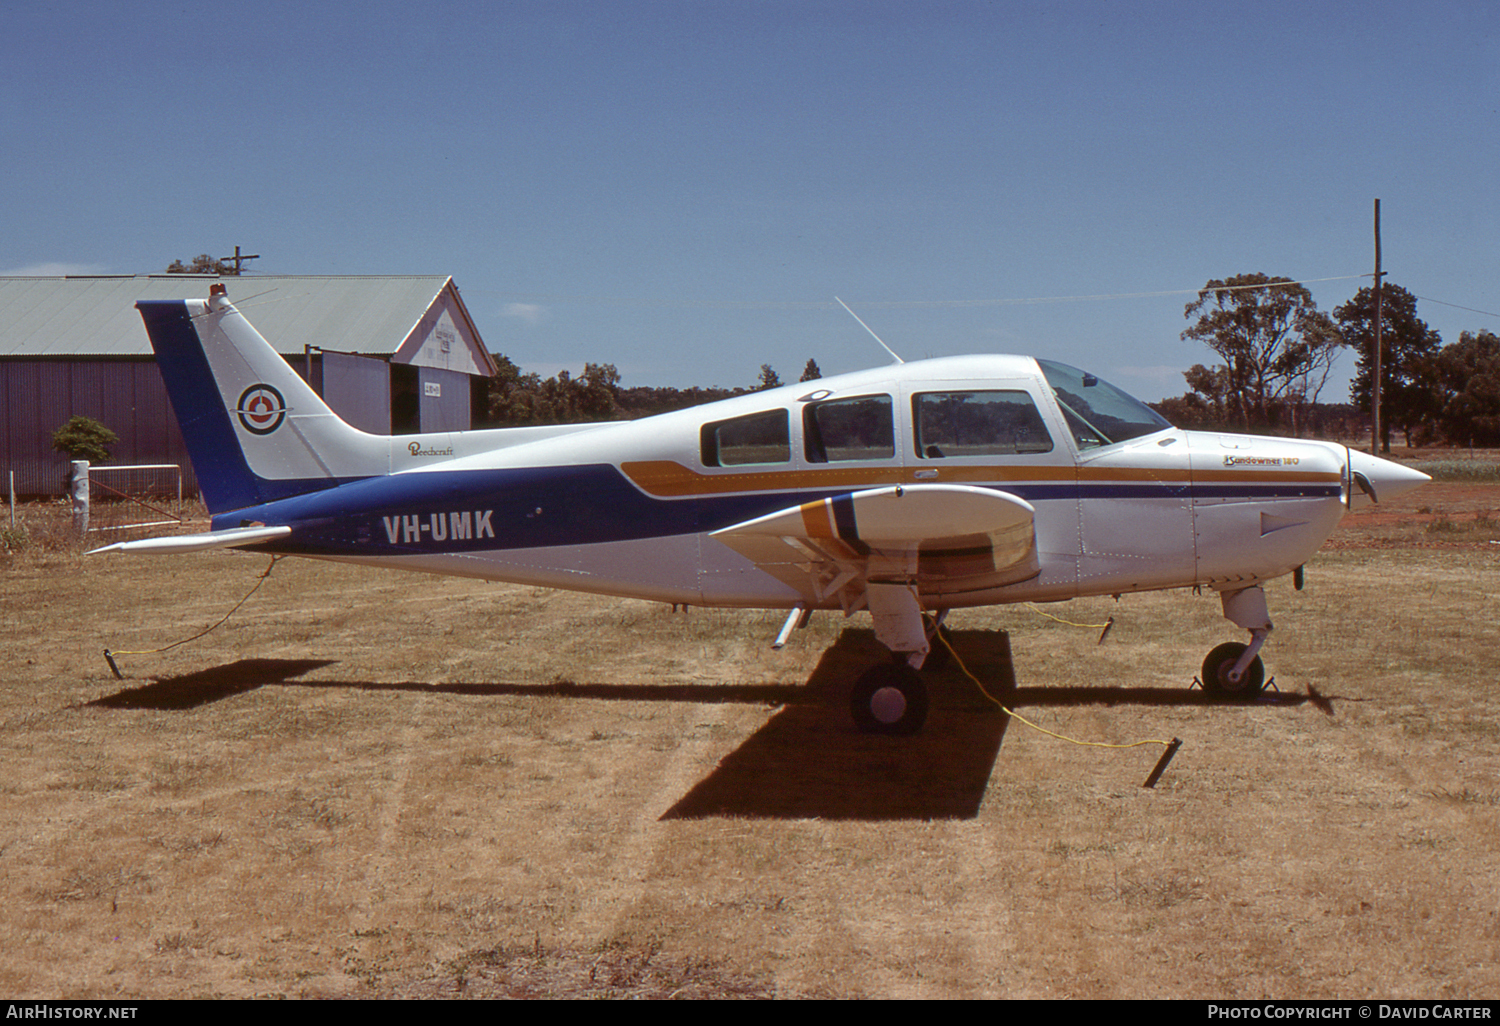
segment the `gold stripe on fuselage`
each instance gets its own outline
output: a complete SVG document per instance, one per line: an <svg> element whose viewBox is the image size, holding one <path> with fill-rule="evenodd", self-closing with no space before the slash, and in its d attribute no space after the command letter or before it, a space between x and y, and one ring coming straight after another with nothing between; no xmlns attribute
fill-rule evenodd
<svg viewBox="0 0 1500 1026"><path fill-rule="evenodd" d="M674 461L628 461L620 465L621 472L641 490L657 498L677 498L765 491L810 491L845 488L865 488L901 484L944 483L1070 482L1089 483L1120 482L1153 482L1176 485L1203 484L1339 484L1342 478L1338 472L1230 469L1130 468L1055 466L1014 466L933 464L908 467L861 467L750 471L713 474L701 473Z"/></svg>

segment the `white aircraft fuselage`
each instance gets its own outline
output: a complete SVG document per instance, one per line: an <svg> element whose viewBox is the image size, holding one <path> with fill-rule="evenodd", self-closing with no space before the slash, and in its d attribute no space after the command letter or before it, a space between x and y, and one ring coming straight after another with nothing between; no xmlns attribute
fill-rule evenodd
<svg viewBox="0 0 1500 1026"><path fill-rule="evenodd" d="M216 529L250 521L293 526L293 535L269 549L398 568L702 605L762 607L838 607L764 572L712 536L715 531L780 509L859 490L901 485L960 484L1005 491L1034 505L1038 574L985 590L944 592L938 606L970 606L1193 586L1246 586L1288 573L1314 555L1350 504L1367 500L1345 482L1347 465L1373 460L1331 443L1168 429L1112 446L1079 449L1033 359L976 355L917 362L770 390L638 421L604 424L460 457L457 453L508 431L393 437L394 473L217 515ZM888 396L892 410L909 411L913 395L959 384L966 390L1015 389L1034 401L1051 440L1050 451L924 458L911 447L912 424L893 419L894 453L835 463L807 461L799 398L817 390L831 397ZM708 467L700 454L704 422L784 412L791 427L784 460Z"/></svg>
<svg viewBox="0 0 1500 1026"><path fill-rule="evenodd" d="M919 668L941 614L949 608L1201 586L1224 594L1226 616L1252 632L1252 646L1225 665L1225 683L1246 670L1270 628L1259 584L1302 567L1349 509L1420 484L1426 476L1330 442L1175 429L1139 402L1083 371L1031 357L978 355L904 363L752 393L704 406L629 422L389 436L361 433L338 419L216 288L210 300L139 303L213 518L211 534L110 546L123 551L160 552L225 545L396 568L698 605L759 608L871 610L879 639Z"/></svg>

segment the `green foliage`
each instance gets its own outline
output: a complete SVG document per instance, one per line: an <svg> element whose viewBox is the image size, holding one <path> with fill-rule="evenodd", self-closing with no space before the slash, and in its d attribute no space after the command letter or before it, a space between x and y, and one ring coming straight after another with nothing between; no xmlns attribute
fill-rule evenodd
<svg viewBox="0 0 1500 1026"><path fill-rule="evenodd" d="M1402 287L1387 283L1381 287L1381 412L1383 449L1389 452L1391 428L1399 426L1409 447L1413 444L1413 432L1434 428L1443 403L1437 376L1436 356L1441 345L1440 335L1416 316L1416 297ZM1349 301L1332 311L1346 344L1354 347L1359 355L1357 375L1351 383L1351 401L1366 414L1371 411L1375 305L1374 287L1365 287Z"/></svg>
<svg viewBox="0 0 1500 1026"><path fill-rule="evenodd" d="M492 425L511 426L588 422L616 419L620 416L618 401L620 375L614 365L587 363L581 376L575 379L566 369L545 381L535 373L523 374L507 356L496 356L498 374L487 382L486 421Z"/></svg>
<svg viewBox="0 0 1500 1026"><path fill-rule="evenodd" d="M84 459L96 464L110 459L109 447L118 442L118 436L99 422L83 416L74 416L52 434L53 450L65 452L75 460Z"/></svg>
<svg viewBox="0 0 1500 1026"><path fill-rule="evenodd" d="M193 259L190 264L185 264L180 260L174 260L166 269L166 273L185 274L214 274L222 276L235 276L239 274L233 263L227 263L213 258L206 254L200 254Z"/></svg>
<svg viewBox="0 0 1500 1026"><path fill-rule="evenodd" d="M780 387L782 383L771 365L762 363L760 371L759 383L755 390L765 390Z"/></svg>
<svg viewBox="0 0 1500 1026"><path fill-rule="evenodd" d="M1444 434L1452 443L1488 446L1500 445L1500 337L1487 330L1476 333L1462 332L1459 341L1443 348L1436 356L1436 378L1444 393L1442 408L1438 416Z"/></svg>
<svg viewBox="0 0 1500 1026"><path fill-rule="evenodd" d="M821 379L822 375L821 371L814 358L810 357L798 382L804 382Z"/></svg>
<svg viewBox="0 0 1500 1026"><path fill-rule="evenodd" d="M536 373L524 374L508 357L497 355L498 374L487 381L483 422L491 426L517 426L633 419L684 409L741 395L752 390L744 388L695 387L686 389L658 386L619 387L619 371L611 364L586 364L582 375L575 379L566 370L545 381Z"/></svg>
<svg viewBox="0 0 1500 1026"><path fill-rule="evenodd" d="M1228 423L1223 410L1212 405L1199 395L1191 392L1179 397L1167 398L1149 405L1174 426L1188 430L1200 430L1225 429Z"/></svg>
<svg viewBox="0 0 1500 1026"><path fill-rule="evenodd" d="M1281 400L1271 404L1269 423L1246 428L1237 407L1231 400L1228 384L1228 371L1223 365L1212 369L1198 363L1183 374L1191 390L1183 396L1165 399L1149 405L1176 427L1193 430L1247 430L1251 433L1284 433L1289 430L1295 435L1328 438L1354 438L1363 430L1364 424L1351 405Z"/></svg>
<svg viewBox="0 0 1500 1026"><path fill-rule="evenodd" d="M1223 366L1212 371L1196 366L1210 375L1222 373L1222 379L1213 386L1243 428L1271 426L1281 410L1316 402L1342 342L1332 319L1318 310L1309 290L1289 279L1252 272L1209 282L1185 308L1184 317L1198 320L1181 334L1183 338L1204 343L1224 360Z"/></svg>
<svg viewBox="0 0 1500 1026"><path fill-rule="evenodd" d="M620 390L618 397L618 407L621 417L631 419L680 410L745 394L747 390L743 388L727 389L717 387L680 389L669 387L642 386Z"/></svg>
<svg viewBox="0 0 1500 1026"><path fill-rule="evenodd" d="M1209 368L1201 364L1196 364L1183 374L1190 390L1179 399L1168 400L1172 413L1160 410L1174 425L1187 428L1226 428L1232 421L1236 412L1230 408L1229 375L1226 367Z"/></svg>
<svg viewBox="0 0 1500 1026"><path fill-rule="evenodd" d="M0 528L0 553L8 556L16 554L24 550L29 546L30 540L28 533L22 528L7 528Z"/></svg>

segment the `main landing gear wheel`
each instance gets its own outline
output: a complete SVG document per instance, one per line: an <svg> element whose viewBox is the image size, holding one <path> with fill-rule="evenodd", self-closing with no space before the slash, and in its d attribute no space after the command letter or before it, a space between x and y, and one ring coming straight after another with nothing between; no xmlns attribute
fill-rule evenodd
<svg viewBox="0 0 1500 1026"><path fill-rule="evenodd" d="M898 736L909 736L918 733L925 723L928 711L928 699L925 685L917 671L905 664L880 664L865 672L855 684L850 697L850 712L857 726L862 732Z"/></svg>
<svg viewBox="0 0 1500 1026"><path fill-rule="evenodd" d="M1228 642L1215 647L1208 655L1203 664L1201 680L1206 693L1218 697L1230 699L1248 699L1260 693L1264 686L1264 665L1258 656L1251 662L1238 682L1230 681L1230 672L1249 646L1238 642Z"/></svg>

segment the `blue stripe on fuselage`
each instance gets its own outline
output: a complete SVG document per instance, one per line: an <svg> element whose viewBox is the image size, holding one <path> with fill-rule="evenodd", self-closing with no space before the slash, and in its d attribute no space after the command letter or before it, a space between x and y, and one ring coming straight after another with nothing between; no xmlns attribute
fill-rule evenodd
<svg viewBox="0 0 1500 1026"><path fill-rule="evenodd" d="M1105 483L1019 484L980 485L1005 491L1030 501L1069 499L1174 499L1185 501L1212 499L1231 500L1280 499L1323 497L1339 497L1342 493L1340 485L1301 482L1284 484L1260 483L1195 484L1191 485L1143 483Z"/></svg>
<svg viewBox="0 0 1500 1026"><path fill-rule="evenodd" d="M672 502L655 499L639 491L611 464L575 466L407 473L365 480L216 517L215 529L238 526L243 521L293 525L293 537L266 548L325 555L408 554L563 546L707 532L778 509L789 502L785 494L757 494Z"/></svg>
<svg viewBox="0 0 1500 1026"><path fill-rule="evenodd" d="M330 490L288 498L214 518L214 530L238 527L243 521L293 525L294 535L268 549L322 555L366 556L555 547L709 532L806 502L848 494L848 488L807 492L771 492L662 499L643 494L612 464L574 466L407 473L352 482ZM1186 496L1181 485L1123 484L1007 484L991 486L1030 501L1123 498L1185 501L1194 498L1259 500L1339 496L1338 485L1249 483L1194 486Z"/></svg>

